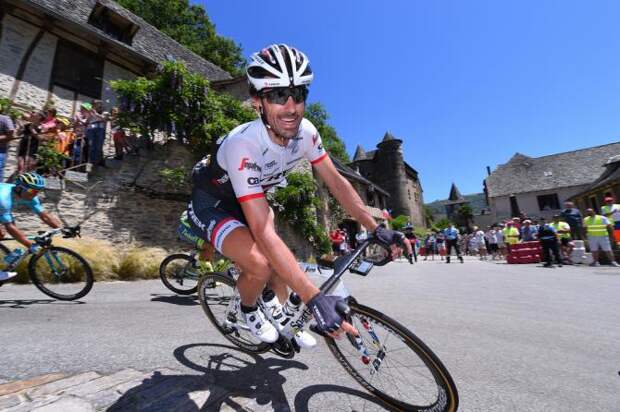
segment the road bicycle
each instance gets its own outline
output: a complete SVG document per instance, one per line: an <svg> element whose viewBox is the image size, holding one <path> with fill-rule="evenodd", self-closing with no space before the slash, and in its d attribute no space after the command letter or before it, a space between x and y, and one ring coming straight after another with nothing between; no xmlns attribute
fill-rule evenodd
<svg viewBox="0 0 620 412"><path fill-rule="evenodd" d="M0 270L7 271L15 271L20 263L29 257L28 268L28 274L33 284L46 295L59 300L70 301L82 298L91 290L94 280L92 269L87 261L73 250L63 247L52 245L52 238L62 232L64 238L80 237L80 226L52 230L45 232L39 232L32 240L42 248L34 254L28 250L16 261L9 265L5 262L4 257L12 251L1 242L15 240L11 238L0 239Z"/></svg>
<svg viewBox="0 0 620 412"><path fill-rule="evenodd" d="M211 268L205 266L207 263L199 259L200 250L195 249L188 253L178 253L167 256L160 265L159 272L162 283L170 290L181 295L190 295L196 293L199 278L206 273L213 272ZM225 273L229 276L234 276L237 269L232 264Z"/></svg>
<svg viewBox="0 0 620 412"><path fill-rule="evenodd" d="M390 407L405 411L441 411L452 412L457 410L459 401L457 389L451 376L440 360L423 341L398 322L379 311L359 303L345 289L341 279L346 270L365 277L373 267L387 264L392 259L390 249L370 236L349 254L338 258L332 263L333 272L320 287L322 292L328 294L338 291L341 296L346 295L345 303L338 310L360 333L358 337L348 334L342 339L335 339L323 334L326 343L334 357L359 384ZM230 341L243 350L252 353L263 353L270 350L285 358L293 358L301 349L292 337L310 323L311 311L303 304L297 314L280 333L280 338L273 344L263 343L251 335L249 328L240 318L240 299L234 278L221 273L208 273L198 280L198 297L204 312L216 328ZM362 257L363 252L371 245L374 249L368 256ZM320 272L327 270L316 265L312 269ZM316 332L313 324L309 328ZM383 253L376 253L377 247Z"/></svg>

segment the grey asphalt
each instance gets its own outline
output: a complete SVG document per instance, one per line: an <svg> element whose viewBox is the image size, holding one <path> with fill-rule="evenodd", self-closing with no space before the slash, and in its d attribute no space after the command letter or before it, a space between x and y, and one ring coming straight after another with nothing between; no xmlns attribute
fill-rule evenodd
<svg viewBox="0 0 620 412"><path fill-rule="evenodd" d="M620 270L612 268L569 267L546 269L536 265L511 265L482 262L469 258L465 264L426 261L411 266L401 261L373 270L367 278L351 275L346 277L347 287L360 302L376 308L401 321L428 344L448 368L458 386L462 411L620 411ZM276 410L382 410L336 363L323 343L313 350L304 351L293 360L285 360L269 354L253 357L234 350L211 326L194 299L173 296L159 281L98 283L81 303L53 302L31 285L5 285L0 288L0 382L28 378L52 372L76 373L90 370L106 374L129 368L145 371L166 367L178 372L179 381L204 374L235 396L253 398L256 405L269 405Z"/></svg>

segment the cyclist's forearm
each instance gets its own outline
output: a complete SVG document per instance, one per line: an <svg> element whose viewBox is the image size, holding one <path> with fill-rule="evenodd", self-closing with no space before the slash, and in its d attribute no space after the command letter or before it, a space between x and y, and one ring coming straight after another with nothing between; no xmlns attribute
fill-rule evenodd
<svg viewBox="0 0 620 412"><path fill-rule="evenodd" d="M293 254L279 236L274 232L267 229L262 233L253 235L261 251L266 257L278 276L292 289L297 293L304 302L307 302L320 291L308 278L301 270Z"/></svg>
<svg viewBox="0 0 620 412"><path fill-rule="evenodd" d="M28 238L12 223L8 224L5 224L5 228L10 235L17 241L23 245L29 248L33 243L32 241L28 240Z"/></svg>
<svg viewBox="0 0 620 412"><path fill-rule="evenodd" d="M59 219L52 215L45 212L42 212L39 216L41 220L49 226L56 229L62 227L62 224Z"/></svg>

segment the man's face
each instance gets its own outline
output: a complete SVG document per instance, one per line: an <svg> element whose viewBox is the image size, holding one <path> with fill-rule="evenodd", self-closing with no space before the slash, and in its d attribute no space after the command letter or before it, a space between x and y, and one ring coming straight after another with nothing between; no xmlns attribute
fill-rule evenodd
<svg viewBox="0 0 620 412"><path fill-rule="evenodd" d="M614 201L614 199L609 197L604 199L606 204L608 205L612 205Z"/></svg>
<svg viewBox="0 0 620 412"><path fill-rule="evenodd" d="M565 202L564 204L565 208L569 209L572 208L573 208L573 203L571 202Z"/></svg>
<svg viewBox="0 0 620 412"><path fill-rule="evenodd" d="M19 188L21 189L18 193L18 197L25 200L31 200L40 192L34 189L23 188Z"/></svg>
<svg viewBox="0 0 620 412"><path fill-rule="evenodd" d="M278 103L270 96L282 98L282 95L277 96L277 93L284 91L275 89L268 89L260 92L260 97L253 97L255 106L261 107L268 123L276 134L289 139L297 136L300 124L303 118L305 110L305 98L298 102L299 94L296 102L293 96L288 96L283 104Z"/></svg>
<svg viewBox="0 0 620 412"><path fill-rule="evenodd" d="M595 213L593 209L589 208L586 210L586 214L589 216L595 216Z"/></svg>

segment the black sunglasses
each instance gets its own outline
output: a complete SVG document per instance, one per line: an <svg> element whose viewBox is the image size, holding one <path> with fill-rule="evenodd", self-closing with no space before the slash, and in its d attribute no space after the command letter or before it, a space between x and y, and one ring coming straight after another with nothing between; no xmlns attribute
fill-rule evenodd
<svg viewBox="0 0 620 412"><path fill-rule="evenodd" d="M309 92L306 86L298 86L296 87L280 88L276 88L266 91L260 93L260 96L266 98L269 103L282 105L286 104L289 97L292 97L294 102L298 104L306 101Z"/></svg>

